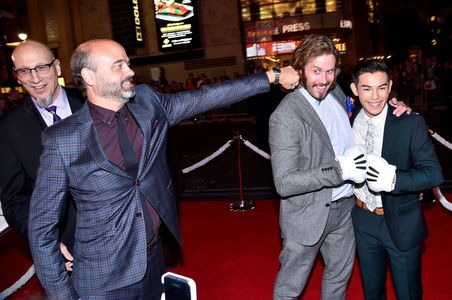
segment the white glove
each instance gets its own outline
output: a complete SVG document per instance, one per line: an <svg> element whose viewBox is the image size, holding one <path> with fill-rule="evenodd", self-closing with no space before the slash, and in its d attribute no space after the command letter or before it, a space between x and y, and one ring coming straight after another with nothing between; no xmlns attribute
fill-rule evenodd
<svg viewBox="0 0 452 300"><path fill-rule="evenodd" d="M366 177L366 150L364 146L360 145L354 145L349 148L345 151L344 155L336 157L342 171L342 180L350 180L356 183L361 183L365 181Z"/></svg>
<svg viewBox="0 0 452 300"><path fill-rule="evenodd" d="M369 154L367 157L367 176L366 178L369 189L375 192L380 192L382 191L389 192L393 190L395 186L395 176L396 166L388 164L388 162L383 158L374 154Z"/></svg>

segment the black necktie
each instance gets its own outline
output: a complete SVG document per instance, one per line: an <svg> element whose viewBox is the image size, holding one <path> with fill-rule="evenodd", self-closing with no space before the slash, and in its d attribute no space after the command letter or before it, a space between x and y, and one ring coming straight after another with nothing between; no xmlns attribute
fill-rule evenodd
<svg viewBox="0 0 452 300"><path fill-rule="evenodd" d="M137 175L138 169L138 161L137 159L131 143L129 139L125 128L123 116L118 112L116 112L115 116L117 119L117 127L119 144L122 152L123 153L125 170L126 170L128 174L134 177Z"/></svg>
<svg viewBox="0 0 452 300"><path fill-rule="evenodd" d="M125 127L124 117L119 111L114 115L117 119L117 127L119 144L124 158L124 164L126 172L133 177L137 177L138 167L138 161L132 145L128 137ZM155 210L154 209L151 204L144 197L142 200L145 210L144 218L146 226L146 238L148 242L151 241L154 235L153 224L151 217L151 210Z"/></svg>
<svg viewBox="0 0 452 300"><path fill-rule="evenodd" d="M56 114L56 111L57 107L55 106L51 106L46 108L45 109L53 115L53 122L54 124L62 120L61 117Z"/></svg>

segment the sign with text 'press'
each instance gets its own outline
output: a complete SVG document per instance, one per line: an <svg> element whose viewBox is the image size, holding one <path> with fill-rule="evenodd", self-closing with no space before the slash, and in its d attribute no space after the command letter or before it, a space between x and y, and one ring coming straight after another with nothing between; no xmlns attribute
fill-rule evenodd
<svg viewBox="0 0 452 300"><path fill-rule="evenodd" d="M199 40L198 19L196 5L196 0L154 0L155 12L155 17L157 32L159 51L169 51L195 48L199 47Z"/></svg>

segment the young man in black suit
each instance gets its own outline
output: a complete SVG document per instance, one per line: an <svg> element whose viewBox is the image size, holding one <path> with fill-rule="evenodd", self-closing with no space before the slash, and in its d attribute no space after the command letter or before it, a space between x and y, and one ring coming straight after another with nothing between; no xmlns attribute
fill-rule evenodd
<svg viewBox="0 0 452 300"><path fill-rule="evenodd" d="M386 299L386 265L388 258L391 268L393 281L398 299L422 299L421 265L422 243L427 238L427 229L418 199L419 192L439 185L443 180L441 169L428 134L424 119L418 114L403 115L397 118L392 114L393 108L387 104L392 85L386 64L380 60L361 60L354 69L351 89L358 98L362 106L353 123L353 143L365 146L367 150L367 174L366 182L355 187L356 205L352 212L352 218L365 295L365 299Z"/></svg>
<svg viewBox="0 0 452 300"><path fill-rule="evenodd" d="M4 116L0 122L0 198L4 215L10 227L27 239L30 198L35 184L40 156L42 152L41 133L45 128L77 111L81 106L83 98L77 89L66 89L58 84L58 78L61 74L60 62L54 56L50 49L45 45L36 41L29 40L24 42L15 48L11 57L14 64L14 72L19 83L28 91L29 95L21 104ZM60 249L67 260L72 260L71 254L74 236L75 212L72 197L67 196L66 216L60 226ZM72 263L68 262L66 266L70 269Z"/></svg>

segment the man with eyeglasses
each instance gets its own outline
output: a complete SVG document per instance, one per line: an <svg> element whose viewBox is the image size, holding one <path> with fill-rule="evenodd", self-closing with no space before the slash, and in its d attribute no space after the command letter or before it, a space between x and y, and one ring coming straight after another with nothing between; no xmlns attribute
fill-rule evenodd
<svg viewBox="0 0 452 300"><path fill-rule="evenodd" d="M61 87L58 83L58 78L61 74L60 62L54 56L49 48L45 45L36 41L28 40L16 47L11 56L17 81L28 91L29 95L22 103L0 120L0 198L4 215L10 227L27 239L30 200L36 179L40 156L42 152L41 133L45 128L72 114L81 107L83 99L78 89L68 89ZM67 261L66 268L71 271L72 265L72 252L75 223L75 207L71 196L67 196L66 201L66 208L65 216L60 224L60 249Z"/></svg>

